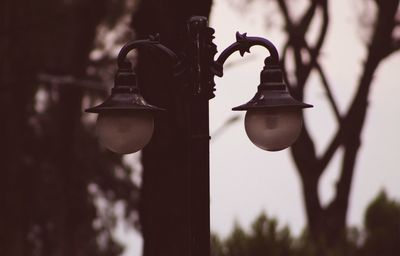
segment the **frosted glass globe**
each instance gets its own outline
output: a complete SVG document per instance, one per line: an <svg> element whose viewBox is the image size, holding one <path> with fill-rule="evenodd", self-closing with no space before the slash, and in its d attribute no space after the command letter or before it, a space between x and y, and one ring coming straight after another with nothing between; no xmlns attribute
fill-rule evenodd
<svg viewBox="0 0 400 256"><path fill-rule="evenodd" d="M282 150L292 145L296 140L300 133L302 126L302 120L301 109L286 107L267 110L248 110L245 117L245 130L250 140L257 146L262 149L269 151L277 151Z"/></svg>
<svg viewBox="0 0 400 256"><path fill-rule="evenodd" d="M100 113L97 120L96 128L96 132L99 137L100 142L103 146L116 153L123 154L127 154L136 152L142 149L150 140L152 136L154 128L154 119L151 113L135 111L136 112L128 112L118 113L112 112Z"/></svg>

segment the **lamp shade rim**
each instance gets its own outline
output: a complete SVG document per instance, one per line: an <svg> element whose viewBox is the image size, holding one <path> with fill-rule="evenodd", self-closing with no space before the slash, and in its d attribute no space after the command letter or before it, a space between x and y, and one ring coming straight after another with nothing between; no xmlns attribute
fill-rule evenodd
<svg viewBox="0 0 400 256"><path fill-rule="evenodd" d="M302 108L300 109L307 108L311 108L314 106L309 104L299 102L298 104L266 104L252 105L247 103L236 107L232 108L233 111L238 111L257 110L261 110L279 108Z"/></svg>
<svg viewBox="0 0 400 256"><path fill-rule="evenodd" d="M164 111L165 109L154 106L146 102L140 94L136 93L114 93L102 103L100 105L90 108L86 109L85 112L92 113L99 113L107 111L149 111L153 112Z"/></svg>
<svg viewBox="0 0 400 256"><path fill-rule="evenodd" d="M299 101L292 97L287 90L272 90L264 89L259 87L258 91L252 99L246 103L233 108L232 110L236 111L253 110L258 110L276 108L289 108L287 107L296 108L309 108L313 107L312 105Z"/></svg>
<svg viewBox="0 0 400 256"><path fill-rule="evenodd" d="M143 111L156 112L165 111L165 109L156 107L151 105L143 106L138 105L126 106L105 106L99 105L94 107L86 109L85 112L88 113L97 113L115 111L131 111L129 112L138 111Z"/></svg>

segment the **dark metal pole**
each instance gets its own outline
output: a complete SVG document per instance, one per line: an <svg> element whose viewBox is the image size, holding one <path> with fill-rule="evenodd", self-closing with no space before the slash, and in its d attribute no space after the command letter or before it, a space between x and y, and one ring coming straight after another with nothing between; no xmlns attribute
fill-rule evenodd
<svg viewBox="0 0 400 256"><path fill-rule="evenodd" d="M213 91L215 85L213 81L214 74L210 68L214 62L214 56L216 52L216 47L212 42L214 30L208 26L206 17L192 17L188 22L188 44L185 51L189 68L188 72L189 82L187 89L186 105L187 107L188 140L190 152L189 151L190 193L190 230L191 252L190 256L210 256L210 210L209 177L209 100L214 97Z"/></svg>
<svg viewBox="0 0 400 256"><path fill-rule="evenodd" d="M210 217L209 213L210 209L209 190L209 110L208 99L196 96L192 96L189 105L189 111L190 115L189 120L190 152L190 169L190 230L191 252L190 256L210 256Z"/></svg>

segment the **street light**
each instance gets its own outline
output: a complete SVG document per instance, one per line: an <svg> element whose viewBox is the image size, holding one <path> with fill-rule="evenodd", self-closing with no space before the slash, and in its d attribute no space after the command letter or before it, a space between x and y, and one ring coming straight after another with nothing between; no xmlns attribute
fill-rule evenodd
<svg viewBox="0 0 400 256"><path fill-rule="evenodd" d="M234 111L247 111L245 118L245 130L250 140L259 148L270 151L278 151L286 148L293 144L300 133L302 125L302 108L307 108L313 106L295 100L289 93L283 81L282 71L279 65L279 59L277 51L273 44L264 38L252 37L237 33L237 41L222 52L219 58L209 66L214 75L222 76L222 67L227 58L234 52L239 51L243 57L245 52L249 52L250 47L256 45L264 46L270 52L270 56L265 60L265 66L260 75L261 81L256 94L248 103L233 108ZM157 49L166 54L171 60L175 61L176 68L175 72L181 74L187 69L174 52L162 45L154 37L148 40L139 40L126 44L121 50L118 57L118 69L115 79L115 85L109 98L103 103L85 111L99 114L96 128L101 144L110 150L122 154L127 154L139 151L150 141L154 128L153 113L164 110L147 103L140 93L135 74L132 69L131 64L127 59L127 54L132 50L137 48L152 47ZM189 23L195 27L204 22L204 17L193 17ZM200 68L194 79L203 76ZM200 56L198 56L196 64L200 64ZM200 90L201 84L196 84Z"/></svg>
<svg viewBox="0 0 400 256"><path fill-rule="evenodd" d="M249 37L245 34L236 34L237 41L225 49L215 61L214 57L217 52L213 39L214 29L208 27L206 18L195 16L188 21L186 37L182 40L186 42L183 54L178 55L160 43L156 37L151 37L147 40L139 40L128 43L121 50L118 56L118 68L115 78L115 83L110 96L104 103L85 111L99 114L96 129L101 143L107 148L117 153L124 154L132 153L140 150L150 141L154 128L154 120L153 115L158 112L169 111L147 103L140 93L136 77L127 55L132 49L149 48L154 49L167 56L171 61L171 71L175 77L182 77L187 80L185 89L187 98L182 100L189 114L185 118L188 133L182 134L187 142L189 151L188 171L191 175L190 193L192 221L191 226L192 241L191 249L194 255L209 256L209 126L208 101L214 97L214 76L223 77L223 65L229 56L238 50L242 57L253 46L258 45L267 49L270 55L264 60L265 65L260 75L260 82L256 94L251 100L244 104L233 108L234 111L247 111L245 119L245 130L250 140L259 148L270 151L278 151L286 148L295 142L302 128L302 109L313 106L296 100L290 95L283 79L283 72L280 67L278 53L274 45L268 40L258 37ZM181 86L178 80L176 86Z"/></svg>

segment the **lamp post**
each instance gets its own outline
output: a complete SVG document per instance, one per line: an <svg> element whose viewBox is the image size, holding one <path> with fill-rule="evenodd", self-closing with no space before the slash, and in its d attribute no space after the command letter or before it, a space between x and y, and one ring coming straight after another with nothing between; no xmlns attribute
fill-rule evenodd
<svg viewBox="0 0 400 256"><path fill-rule="evenodd" d="M249 102L231 109L235 111L247 111L245 119L245 130L250 140L259 148L270 151L277 151L287 148L297 139L302 127L302 115L301 110L312 106L296 100L290 95L283 79L283 74L279 64L279 55L274 45L266 39L257 37L249 37L245 34L236 34L237 41L225 49L215 61L216 45L212 42L215 29L209 28L205 17L194 16L187 22L187 31L185 39L185 50L178 55L160 43L156 37L145 40L139 40L128 43L121 50L118 56L118 68L115 78L115 83L110 96L100 105L87 109L86 112L99 114L96 129L101 143L110 150L122 154L133 153L143 148L151 139L154 128L154 113L169 111L147 103L140 93L135 74L127 55L132 49L148 48L153 49L166 56L171 60L170 70L178 80L175 86L182 86L186 96L182 101L185 111L184 119L186 130L182 135L186 141L188 152L187 167L190 178L189 191L182 191L190 193L189 213L190 217L190 256L206 256L210 254L209 188L209 102L214 96L214 76L223 77L223 65L229 56L237 51L243 56L253 46L258 45L268 49L269 55L264 61L265 65L260 74L260 84L254 97Z"/></svg>

